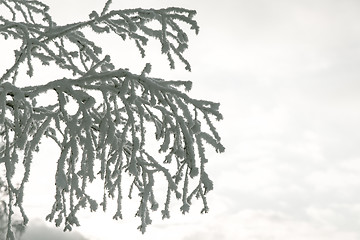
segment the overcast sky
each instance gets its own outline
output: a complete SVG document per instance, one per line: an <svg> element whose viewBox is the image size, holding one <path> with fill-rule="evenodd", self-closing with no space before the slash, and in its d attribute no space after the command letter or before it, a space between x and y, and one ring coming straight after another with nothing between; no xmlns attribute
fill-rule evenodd
<svg viewBox="0 0 360 240"><path fill-rule="evenodd" d="M218 239L233 240L339 240L360 240L360 75L360 2L356 0L266 0L178 1L133 0L129 1L117 1L113 8L181 6L197 10L200 33L197 37L192 35L187 55L193 70L190 74L181 69L171 72L167 70L167 62L155 54L146 59L154 58L160 66L154 66L154 75L165 78L192 80L195 84L190 94L195 97L220 102L224 120L217 124L227 151L223 154L209 153L208 169L216 187L209 195L210 212L205 215L200 215L201 205L195 204L188 215L182 216L177 208L172 209L172 219L163 221L157 216L143 237L136 228L140 221L129 215L120 222L114 222L108 214L84 214L81 227L76 230L89 240L112 240L124 238L124 234L131 239L139 239L208 240ZM48 0L55 21L64 23L84 19L94 9L101 11L102 1ZM51 208L49 200L40 200L32 196L27 205L32 208L29 214L32 219L44 218ZM33 236L46 226L38 220L33 220L23 240L40 239ZM37 184L44 184L41 172L32 171L32 180ZM120 60L129 67L136 63L138 55L132 55L128 58ZM51 149L41 152L43 161L50 160ZM32 187L32 191L41 195L41 188ZM82 239L78 234L67 239ZM157 48L149 52L158 52Z"/></svg>

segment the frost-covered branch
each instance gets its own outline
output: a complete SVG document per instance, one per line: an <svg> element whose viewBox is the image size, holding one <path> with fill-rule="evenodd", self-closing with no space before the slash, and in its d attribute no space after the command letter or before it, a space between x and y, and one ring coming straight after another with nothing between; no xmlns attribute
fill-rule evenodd
<svg viewBox="0 0 360 240"><path fill-rule="evenodd" d="M91 211L96 211L99 205L106 211L108 198L117 200L117 209L114 215L114 219L122 218L123 180L125 174L132 179L129 195L136 189L141 199L137 215L141 220L140 231L145 232L146 226L151 223L150 212L158 209L157 196L154 191L155 175L161 173L169 184L162 213L163 218L168 218L171 195L182 201L181 212L188 213L193 195L202 199L204 206L202 212L208 212L206 194L214 187L205 170L206 161L204 143L207 143L219 152L225 151L211 119L222 120L218 103L191 98L186 92L191 90L191 81L179 81L150 77L151 65L147 63L141 74L135 74L125 69L115 67L109 55L102 55L102 51L95 41L89 40L83 30L87 27L100 34L114 32L122 38L129 38L134 40L142 55L146 54L144 48L149 38L154 38L160 41L162 45L161 51L168 57L171 67L174 67L174 54L186 65L186 69L190 70L190 65L182 54L187 47L188 37L178 23L183 21L198 33L198 26L192 18L196 12L180 8L154 9L136 9L109 11L109 5L111 1L107 1L101 13L91 12L89 20L58 27L48 14L46 6L38 1L8 0L0 2L0 9L9 11L12 17L10 20L0 17L0 34L9 39L22 39L21 47L15 53L15 62L0 78L0 125L4 143L0 150L0 162L5 166L9 197L10 220L13 207L18 206L26 224L27 218L22 205L25 184L29 178L34 152L38 151L40 143L45 137L54 141L60 149L55 180L56 191L55 199L51 212L46 218L58 226L64 224L66 230L71 230L74 225L80 225L76 215L80 209L89 206ZM39 58L45 67L53 62L60 68L73 72L73 78L60 78L41 85L25 87L18 87L15 82L21 63L26 62L28 70L27 74L31 77L36 66L32 64L34 58ZM96 179L101 179L104 187L104 193L101 203L88 194L88 186ZM39 95L51 92L56 96L56 103L51 105L37 101ZM15 187L13 177L19 164L24 166L25 172L19 185ZM155 156L147 144L155 140L158 144L159 156ZM150 128L155 129L155 136L151 136L145 131ZM151 22L160 22L160 29L153 28ZM13 239L10 224L7 239ZM73 111L68 111L71 103ZM37 20L41 16L42 22Z"/></svg>
<svg viewBox="0 0 360 240"><path fill-rule="evenodd" d="M6 8L12 9L13 17L10 21L0 16L0 32L6 39L10 37L22 40L22 44L19 50L15 51L15 62L12 67L5 72L0 79L0 83L12 77L15 83L18 66L25 60L28 66L28 75L32 76L34 70L32 64L32 58L37 58L45 65L55 62L59 67L70 71L75 75L83 75L101 66L101 71L113 70L114 66L110 63L105 63L99 64L101 61L99 57L102 52L101 47L97 46L96 43L88 39L82 29L89 28L93 31L100 34L113 32L119 36L124 40L128 38L134 41L140 52L143 58L145 55L145 47L149 39L152 38L159 40L162 45L161 51L168 57L171 68L174 68L173 54L177 55L181 61L185 64L185 68L190 71L190 63L181 55L188 46L188 39L187 35L179 26L177 22L182 22L187 24L198 33L199 28L196 22L192 19L196 12L180 8L170 8L157 10L153 9L145 10L140 8L134 9L111 11L100 15L94 11L89 15L90 20L59 26L53 21L47 12L48 8L36 1L7 0L0 2L0 10L2 6L5 12ZM29 19L33 19L33 15L40 15L45 22L37 23ZM155 22L162 26L159 30L152 26ZM65 49L71 49L75 46L78 50L69 52ZM17 20L18 16L24 20L23 23ZM10 7L12 2L16 6L14 9ZM27 13L22 8L28 8Z"/></svg>

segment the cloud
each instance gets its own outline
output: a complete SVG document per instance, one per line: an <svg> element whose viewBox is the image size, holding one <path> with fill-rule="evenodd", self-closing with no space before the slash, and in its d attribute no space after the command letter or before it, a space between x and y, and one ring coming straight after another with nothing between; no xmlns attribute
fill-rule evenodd
<svg viewBox="0 0 360 240"><path fill-rule="evenodd" d="M359 239L360 233L350 230L340 229L335 225L326 220L334 217L334 213L330 211L312 210L314 215L316 214L316 220L304 220L295 218L288 214L272 210L263 210L250 209L240 211L231 215L217 216L212 223L200 226L198 231L195 231L182 239L185 240L193 240L197 239L208 240L218 239L227 240L286 240L290 239L295 240L336 240L341 239L352 240Z"/></svg>
<svg viewBox="0 0 360 240"><path fill-rule="evenodd" d="M348 171L341 169L337 169L333 167L329 168L324 167L324 169L313 172L307 176L305 180L308 184L321 191L324 190L334 190L339 189L345 190L359 188L360 186L360 180L358 172L348 170Z"/></svg>
<svg viewBox="0 0 360 240"><path fill-rule="evenodd" d="M30 222L21 238L21 240L86 240L86 238L81 235L81 234L74 231L70 232L63 232L62 229L47 226L43 221L39 220L32 220L34 221L30 221Z"/></svg>

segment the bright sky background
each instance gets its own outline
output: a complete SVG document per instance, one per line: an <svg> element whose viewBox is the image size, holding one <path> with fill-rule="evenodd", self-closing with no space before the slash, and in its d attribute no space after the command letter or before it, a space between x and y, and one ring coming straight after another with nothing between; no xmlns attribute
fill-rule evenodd
<svg viewBox="0 0 360 240"><path fill-rule="evenodd" d="M155 61L153 75L168 79L179 79L192 80L194 84L191 96L219 102L225 120L217 124L227 151L223 154L209 153L208 169L216 187L208 196L210 212L204 215L200 215L201 204L195 204L188 215L182 216L176 205L172 210L172 219L162 221L157 213L153 213L154 223L149 226L146 234L142 236L136 228L140 221L129 214L120 222L114 222L108 214L85 214L81 220L82 226L76 229L77 233L62 235L61 231L45 230L45 224L39 220L32 221L23 240L60 239L84 239L98 240L133 239L212 240L216 239L233 240L356 240L360 239L360 66L360 2L356 0L251 0L194 1L186 0L143 0L119 1L112 8L180 6L198 11L197 19L200 26L200 35L192 36L187 55L194 71L189 74L184 71L180 62L176 71L168 72L166 59L156 54L160 49L151 49L147 61ZM53 188L48 191L48 199L43 198L47 183L47 174L52 179L54 170L47 170L53 154L50 147L42 151L38 165L43 167L32 171L31 196L27 200L29 216L33 219L43 219L50 211ZM48 0L54 20L61 23L84 19L94 9L100 11L103 3L98 0ZM127 44L120 53L113 50L112 54L130 68L140 59L137 50ZM119 42L107 41L107 48L110 52Z"/></svg>

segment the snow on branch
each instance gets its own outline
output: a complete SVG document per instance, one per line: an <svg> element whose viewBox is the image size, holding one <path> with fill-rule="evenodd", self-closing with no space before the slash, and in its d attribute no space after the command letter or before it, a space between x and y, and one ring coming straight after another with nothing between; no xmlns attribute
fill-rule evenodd
<svg viewBox="0 0 360 240"><path fill-rule="evenodd" d="M58 26L52 20L47 12L47 8L36 1L7 0L0 2L0 8L9 9L14 17L10 20L0 16L0 34L6 38L22 39L22 44L20 49L15 52L15 62L11 68L6 71L0 79L0 84L12 76L15 83L18 66L23 62L26 62L28 66L28 74L31 78L33 74L32 57L38 58L45 65L55 62L59 67L73 72L74 76L78 74L82 75L90 71L95 70L91 66L98 64L100 60L99 57L102 52L101 48L92 41L88 39L81 30L86 27L90 27L95 32L99 34L113 32L119 36L124 40L128 38L134 41L140 52L142 57L146 56L144 48L151 37L160 41L162 45L161 51L168 57L171 68L174 68L173 54L174 54L184 63L187 70L191 70L190 64L182 55L184 51L188 46L188 39L187 35L179 26L176 22L182 22L188 24L197 34L199 30L197 23L192 19L196 12L180 8L172 8L156 10L155 9L145 10L140 8L135 9L111 11L100 15L94 11L89 15L90 20L70 24L62 26ZM34 19L33 15L38 15L40 14L44 22L40 24L28 19ZM113 68L112 64L101 64L103 72ZM162 26L159 30L151 27L153 22L157 22ZM66 49L70 49L72 45L76 46L78 51L67 52ZM75 63L74 59L80 59L81 63ZM26 22L21 22L16 19L23 18ZM11 2L16 6L11 8ZM23 8L27 8L26 12Z"/></svg>
<svg viewBox="0 0 360 240"><path fill-rule="evenodd" d="M82 29L88 27L100 34L114 32L122 38L129 38L134 40L142 55L146 54L144 48L149 38L158 39L162 45L161 51L168 56L172 67L174 53L190 71L190 65L182 54L188 45L188 36L178 23L184 22L197 32L199 28L193 18L196 12L180 8L148 9L109 10L110 0L106 2L101 14L94 11L90 14L90 20L58 27L47 12L47 6L37 1L7 0L0 2L0 11L10 11L11 20L0 16L0 34L9 39L22 39L21 48L15 51L15 61L12 67L6 70L0 80L0 133L5 142L0 149L0 163L5 165L9 199L10 219L15 206L19 207L26 225L27 218L22 205L25 184L29 178L34 152L39 151L40 142L45 138L52 139L60 149L55 178L56 191L54 203L50 213L46 218L50 221L55 221L56 226L65 225L64 231L80 224L76 214L82 208L89 207L91 211L96 211L100 205L106 211L107 199L117 199L117 210L114 214L114 219L122 219L123 178L125 174L132 179L129 195L136 189L141 199L137 215L141 220L140 231L145 232L147 225L151 224L150 210L156 211L159 207L153 187L155 183L155 175L159 173L165 177L168 187L162 214L164 219L170 217L169 208L171 195L182 201L181 212L188 212L193 196L203 199L203 213L208 211L206 195L214 187L205 170L206 159L204 142L219 152L225 151L218 134L210 118L221 120L222 116L219 110L219 104L208 101L191 98L185 91L190 91L192 83L188 81L179 81L150 77L151 65L147 64L141 74L135 74L125 69L115 68L109 55L102 55L102 49L95 42L88 39ZM27 75L32 76L35 68L32 64L34 58L38 58L46 68L52 61L60 68L73 72L73 78L60 78L41 85L22 87L16 85L17 72L22 62L26 63L28 70ZM103 184L104 194L101 203L88 194L88 185L100 178ZM145 131L152 125L155 130L155 135L162 158L153 155L147 148L147 143L153 141ZM39 95L52 91L56 94L57 101L54 105L39 104L36 100ZM25 171L19 186L15 187L13 177L20 163ZM150 28L149 23L153 21L160 22L161 29ZM67 105L72 102L75 112L69 112ZM10 223L7 239L13 239ZM39 14L43 20L39 22Z"/></svg>

